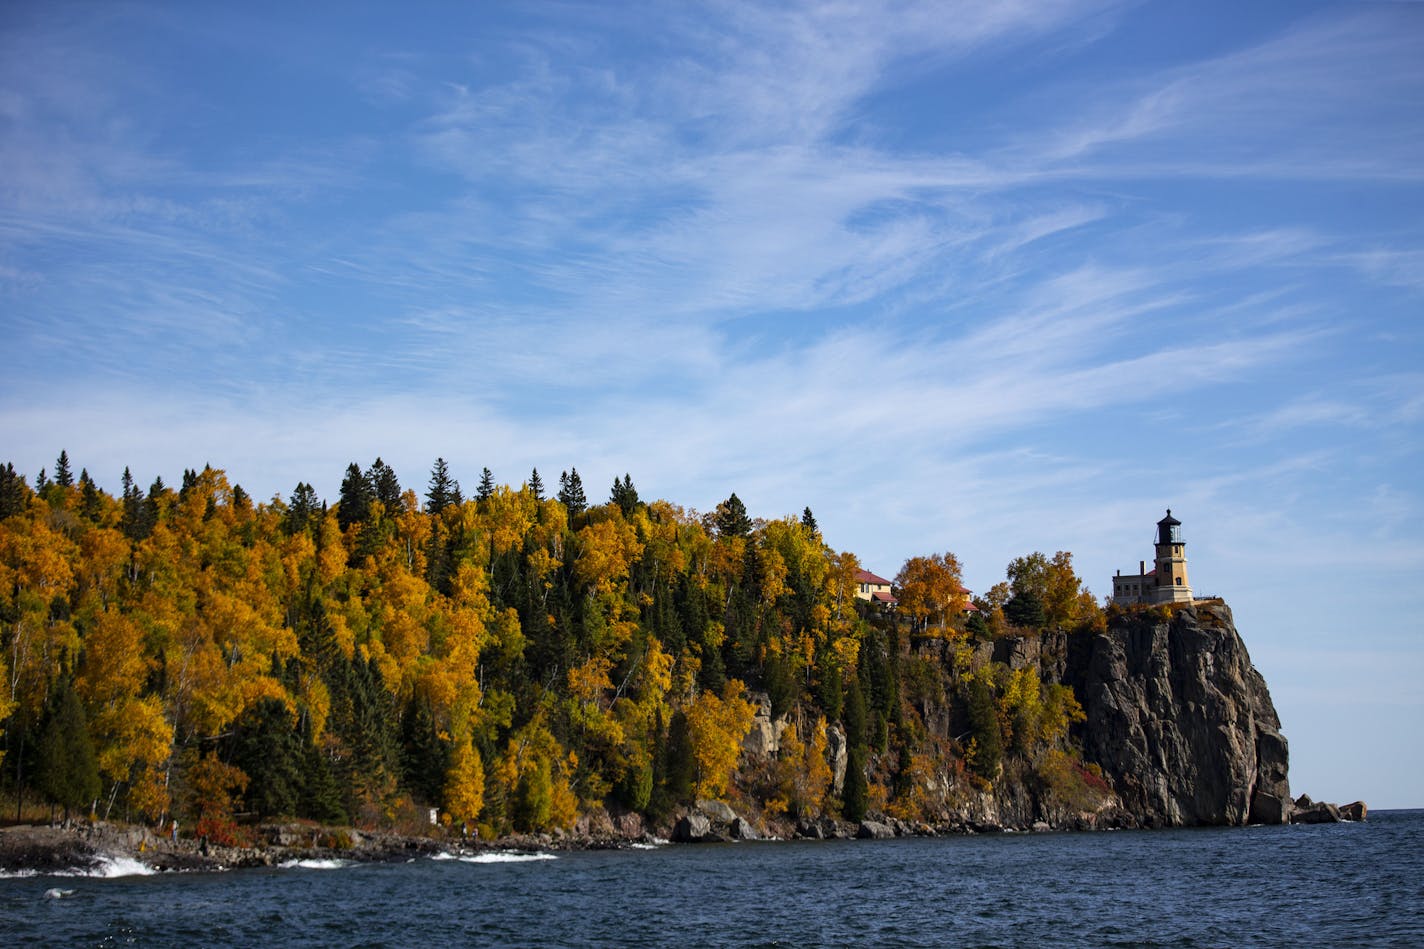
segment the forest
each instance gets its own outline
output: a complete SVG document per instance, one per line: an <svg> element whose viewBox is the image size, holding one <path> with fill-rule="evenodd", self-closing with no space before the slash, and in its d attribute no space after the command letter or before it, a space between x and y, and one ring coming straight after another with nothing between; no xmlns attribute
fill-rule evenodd
<svg viewBox="0 0 1424 949"><path fill-rule="evenodd" d="M1083 715L1070 688L988 658L996 638L1102 629L1104 612L1073 571L1070 553L1030 554L1009 563L1004 581L971 600L952 553L910 557L895 576L893 610L857 598L859 560L826 544L811 511L770 520L751 517L735 492L707 514L640 498L629 475L615 480L604 503L590 503L576 468L563 473L550 497L536 469L518 488L497 483L487 467L469 498L440 459L420 492L403 487L388 464L350 465L332 503L305 484L259 503L218 469L186 470L176 490L158 478L144 491L126 468L118 497L103 491L62 452L52 470L31 477L0 466L0 793L18 815L26 805L112 820L180 820L213 841L240 842L254 820L293 819L377 827L418 826L432 807L442 822L485 836L567 830L586 812L640 813L655 826L697 799L725 799L766 818L857 820L870 813L931 822L1009 780L1070 801L1101 779L1076 751L1070 726ZM743 747L759 715L776 723L776 752L754 756Z"/></svg>

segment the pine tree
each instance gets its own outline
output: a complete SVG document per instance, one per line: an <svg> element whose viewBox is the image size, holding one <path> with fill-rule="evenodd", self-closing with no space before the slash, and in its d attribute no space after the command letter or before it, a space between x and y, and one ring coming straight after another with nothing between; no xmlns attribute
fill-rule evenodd
<svg viewBox="0 0 1424 949"><path fill-rule="evenodd" d="M388 517L392 516L402 509L402 490L394 470L378 457L367 473L367 478L375 497L383 506Z"/></svg>
<svg viewBox="0 0 1424 949"><path fill-rule="evenodd" d="M971 738L971 751L968 756L971 769L980 776L988 780L993 780L998 776L1002 755L1002 733L992 694L984 682L976 678L971 682L968 706L968 716Z"/></svg>
<svg viewBox="0 0 1424 949"><path fill-rule="evenodd" d="M842 797L842 816L849 821L860 821L865 817L868 805L868 785L865 772L866 768L867 748L863 744L849 748Z"/></svg>
<svg viewBox="0 0 1424 949"><path fill-rule="evenodd" d="M66 450L61 450L55 465L54 483L63 488L73 487L74 482Z"/></svg>
<svg viewBox="0 0 1424 949"><path fill-rule="evenodd" d="M610 503L617 505L625 517L630 517L639 504L638 494L631 481L631 476L625 473L622 481L615 477L610 496Z"/></svg>
<svg viewBox="0 0 1424 949"><path fill-rule="evenodd" d="M719 537L744 537L751 533L752 522L747 514L746 507L734 492L728 499L718 505L713 518Z"/></svg>
<svg viewBox="0 0 1424 949"><path fill-rule="evenodd" d="M83 809L97 798L101 789L101 781L94 749L90 736L82 703L66 677L59 682L51 703L48 718L41 736L39 748L39 788L50 800L63 806L67 819L70 809Z"/></svg>
<svg viewBox="0 0 1424 949"><path fill-rule="evenodd" d="M400 757L404 784L419 800L429 804L440 804L445 778L450 762L450 747L441 738L428 702L413 694L407 705L402 720Z"/></svg>
<svg viewBox="0 0 1424 949"><path fill-rule="evenodd" d="M528 486L534 497L538 501L542 501L544 498L543 490L544 491L543 483L536 466L532 471Z"/></svg>
<svg viewBox="0 0 1424 949"><path fill-rule="evenodd" d="M16 472L12 463L7 462L0 470L0 520L23 512L27 508L29 489L24 477Z"/></svg>
<svg viewBox="0 0 1424 949"><path fill-rule="evenodd" d="M299 482L290 497L283 525L284 530L289 534L296 534L308 530L318 519L320 512L320 503L312 484Z"/></svg>
<svg viewBox="0 0 1424 949"><path fill-rule="evenodd" d="M427 502L427 512L437 518L445 508L455 503L459 492L459 485L450 476L446 463L442 457L438 457L432 470L426 494Z"/></svg>
<svg viewBox="0 0 1424 949"><path fill-rule="evenodd" d="M81 511L84 517L92 522L97 523L101 517L103 509L101 493L86 469L82 469L79 480L81 495Z"/></svg>
<svg viewBox="0 0 1424 949"><path fill-rule="evenodd" d="M800 523L813 535L818 534L819 530L816 520L809 506L805 506Z"/></svg>
<svg viewBox="0 0 1424 949"><path fill-rule="evenodd" d="M560 490L558 494L558 500L566 507L570 518L576 517L587 509L587 501L580 477L575 467L569 473L560 473Z"/></svg>
<svg viewBox="0 0 1424 949"><path fill-rule="evenodd" d="M348 467L340 489L337 511L338 526L344 531L353 525L365 523L369 519L371 503L375 500L375 493L370 482L357 464L353 461Z"/></svg>
<svg viewBox="0 0 1424 949"><path fill-rule="evenodd" d="M293 815L297 812L303 784L304 748L294 722L285 704L279 700L268 698L260 701L237 722L229 742L229 761L249 776L246 792L246 807L262 818Z"/></svg>
<svg viewBox="0 0 1424 949"><path fill-rule="evenodd" d="M478 487L476 498L477 501L485 501L493 495L495 486L491 470L484 466Z"/></svg>

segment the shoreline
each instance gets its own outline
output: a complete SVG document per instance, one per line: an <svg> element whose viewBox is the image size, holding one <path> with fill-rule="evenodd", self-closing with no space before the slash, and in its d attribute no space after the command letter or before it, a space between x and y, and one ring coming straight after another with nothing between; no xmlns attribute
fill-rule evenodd
<svg viewBox="0 0 1424 949"><path fill-rule="evenodd" d="M328 863L398 863L420 858L474 860L519 855L529 857L590 850L636 850L671 844L691 844L754 840L771 842L810 840L888 839L898 837L934 838L1010 832L1068 832L1131 828L1135 822L1096 827L1080 822L1058 828L1041 823L1025 828L1008 828L993 824L955 823L936 826L887 818L852 823L828 819L798 825L778 821L774 832L741 835L717 821L689 836L681 825L685 817L659 834L643 829L629 833L606 828L601 833L577 832L502 836L491 840L406 834L300 823L253 826L254 843L243 846L218 846L197 838L181 836L175 841L144 826L98 821L73 821L69 825L23 824L0 827L0 879L48 875L94 877L175 872L218 872L237 869Z"/></svg>
<svg viewBox="0 0 1424 949"><path fill-rule="evenodd" d="M297 822L251 826L253 842L242 846L219 846L191 836L174 840L143 825L81 820L64 825L22 824L0 827L0 879L39 876L99 877L174 872L218 872L235 869L407 862L416 859L536 859L563 852L647 849L664 845L748 841L782 841L917 838L939 838L1007 833L1084 833L1155 828L1119 811L1054 825L1040 821L1024 827L962 821L933 825L884 817L849 823L828 818L794 823L779 820L759 833L734 813L721 802L700 802L668 826L652 830L603 822L596 832L590 828L557 834L509 835L490 840L452 836L417 835ZM1367 812L1361 803L1343 807L1315 804L1332 812L1321 819L1291 820L1291 824L1365 821Z"/></svg>

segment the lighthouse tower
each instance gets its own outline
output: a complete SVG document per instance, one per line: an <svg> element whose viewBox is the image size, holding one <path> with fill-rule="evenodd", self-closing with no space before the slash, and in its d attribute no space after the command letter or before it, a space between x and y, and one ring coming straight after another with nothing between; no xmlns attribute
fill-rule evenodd
<svg viewBox="0 0 1424 949"><path fill-rule="evenodd" d="M1145 604L1192 603L1194 598L1189 584L1180 521L1171 516L1171 510L1167 508L1167 515L1157 523L1154 569L1148 572L1145 561L1139 561L1138 574L1125 575L1119 570L1112 579L1113 588L1112 601L1119 604Z"/></svg>
<svg viewBox="0 0 1424 949"><path fill-rule="evenodd" d="M1171 515L1171 510L1167 509L1167 515L1157 523L1157 534L1155 546L1155 573L1150 599L1155 603L1192 602L1193 598L1187 575L1186 560L1184 550L1185 543L1181 535L1181 523Z"/></svg>

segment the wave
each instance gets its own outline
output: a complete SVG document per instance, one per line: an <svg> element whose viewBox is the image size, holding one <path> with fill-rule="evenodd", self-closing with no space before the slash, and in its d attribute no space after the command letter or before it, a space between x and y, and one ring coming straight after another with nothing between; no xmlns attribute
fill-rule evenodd
<svg viewBox="0 0 1424 949"><path fill-rule="evenodd" d="M155 869L130 856L101 855L94 866L86 868L74 868L57 871L49 875L63 877L115 878L129 876L144 876L156 874Z"/></svg>
<svg viewBox="0 0 1424 949"><path fill-rule="evenodd" d="M654 837L650 842L635 842L630 845L630 849L641 850L653 850L667 845L671 842L667 839Z"/></svg>
<svg viewBox="0 0 1424 949"><path fill-rule="evenodd" d="M461 862L477 864L536 861L557 859L556 854L541 852L498 851L492 851L475 854L460 854L440 853L435 855L430 859L437 860L453 860Z"/></svg>
<svg viewBox="0 0 1424 949"><path fill-rule="evenodd" d="M320 859L312 858L288 860L278 864L279 869L311 869L324 870L341 869L355 865L355 861L331 858Z"/></svg>

